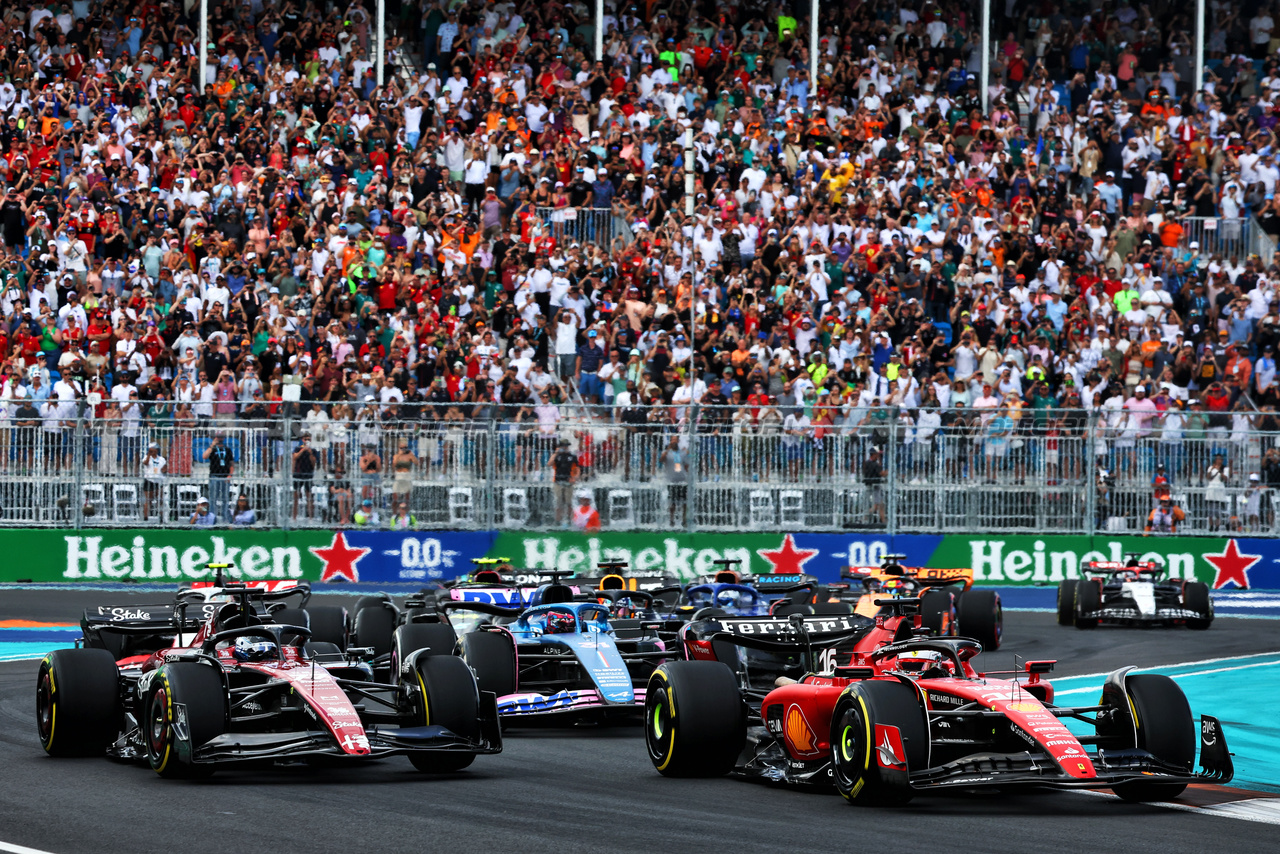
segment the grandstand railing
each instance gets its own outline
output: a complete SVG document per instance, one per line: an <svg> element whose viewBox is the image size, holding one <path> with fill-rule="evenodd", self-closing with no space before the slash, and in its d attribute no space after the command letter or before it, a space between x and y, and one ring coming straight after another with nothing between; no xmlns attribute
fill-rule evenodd
<svg viewBox="0 0 1280 854"><path fill-rule="evenodd" d="M1174 430L1158 418L1143 426L1120 414L1101 416L1074 410L1023 410L1017 420L1001 421L989 411L962 411L939 426L917 425L912 413L891 408L814 410L787 420L791 408L653 406L633 411L567 404L540 408L468 404L347 406L282 404L271 418L201 417L154 407L142 419L116 421L46 405L40 422L22 421L13 406L0 426L0 527L188 526L198 498L209 498L221 524L231 524L236 496L245 495L260 527L344 527L366 497L386 516L396 502L406 500L418 527L458 529L563 527L582 493L589 495L609 530L743 530L921 532L1141 532L1155 504L1157 465L1163 465L1172 502L1186 514L1176 533L1280 536L1271 489L1247 480L1280 444L1277 434L1254 430L1245 414L1217 415L1212 422ZM206 453L217 441L229 450L235 466L229 479L210 479ZM563 441L578 463L572 485L557 484L551 460ZM142 462L152 441L168 462L167 473L149 482ZM310 476L293 459L307 433L317 464ZM1218 456L1230 473L1219 485L1209 471Z"/></svg>
<svg viewBox="0 0 1280 854"><path fill-rule="evenodd" d="M540 220L540 227L559 242L598 243L608 245L617 237L629 242L633 239L632 231L624 216L611 210L583 207L537 207L536 211Z"/></svg>
<svg viewBox="0 0 1280 854"><path fill-rule="evenodd" d="M1276 250L1276 240L1262 229L1256 218L1250 216L1237 218L1215 217L1185 217L1180 222L1184 230L1182 246L1186 247L1192 242L1198 242L1201 256L1208 258L1216 254L1228 259L1235 257L1243 261L1250 256L1256 255L1269 265Z"/></svg>

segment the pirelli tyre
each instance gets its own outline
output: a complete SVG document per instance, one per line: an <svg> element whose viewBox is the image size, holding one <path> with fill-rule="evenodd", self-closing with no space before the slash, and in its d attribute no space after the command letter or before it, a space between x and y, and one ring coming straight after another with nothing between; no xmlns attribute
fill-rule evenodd
<svg viewBox="0 0 1280 854"><path fill-rule="evenodd" d="M833 776L838 792L853 805L895 806L907 803L913 794L909 784L909 773L925 769L929 750L927 724L923 707L914 686L899 682L865 681L851 685L837 701L833 714L830 738L833 752Z"/></svg>
<svg viewBox="0 0 1280 854"><path fill-rule="evenodd" d="M1079 581L1075 579L1061 581L1057 589L1057 621L1060 626L1073 626L1075 622L1075 605L1076 591Z"/></svg>
<svg viewBox="0 0 1280 854"><path fill-rule="evenodd" d="M55 651L45 656L38 669L36 698L38 734L43 748L51 757L102 755L119 734L122 712L119 691L119 672L112 654L104 649L69 649Z"/></svg>
<svg viewBox="0 0 1280 854"><path fill-rule="evenodd" d="M958 634L978 641L986 651L998 650L1002 642L1003 624L1003 613L1001 599L996 591L988 589L971 589L962 597L957 613L957 624Z"/></svg>
<svg viewBox="0 0 1280 854"><path fill-rule="evenodd" d="M1147 751L1159 760L1191 774L1196 752L1197 728L1185 695L1175 682L1167 676L1152 674L1127 676L1125 686L1134 720L1138 748ZM1143 781L1113 786L1113 792L1124 800L1137 802L1173 799L1186 788L1186 784L1155 783Z"/></svg>
<svg viewBox="0 0 1280 854"><path fill-rule="evenodd" d="M417 654L413 659L412 673L405 679L415 683L418 690L415 712L418 726L441 726L458 736L473 741L479 738L479 693L474 675L463 659L450 655ZM409 760L420 771L431 773L447 773L461 770L472 764L476 754L464 751L417 751L408 753Z"/></svg>
<svg viewBox="0 0 1280 854"><path fill-rule="evenodd" d="M195 751L210 740L227 731L228 713L227 695L220 672L211 665L193 662L172 662L159 669L148 686L141 723L149 764L161 776L167 778L185 778L209 775L213 770L212 764L198 764L193 761Z"/></svg>
<svg viewBox="0 0 1280 854"><path fill-rule="evenodd" d="M932 634L938 636L951 636L956 634L956 599L951 591L943 589L930 589L922 592L920 608L922 626L929 629Z"/></svg>
<svg viewBox="0 0 1280 854"><path fill-rule="evenodd" d="M665 663L657 668L649 679L645 707L645 738L649 757L660 774L672 777L717 777L731 772L746 740L745 708L733 672L724 663L708 661L678 661Z"/></svg>
<svg viewBox="0 0 1280 854"><path fill-rule="evenodd" d="M407 661L411 654L420 650L426 650L428 655L453 655L459 640L451 625L440 623L418 623L403 625L396 629L393 636L392 659L391 665L394 672L398 672L401 662Z"/></svg>
<svg viewBox="0 0 1280 854"><path fill-rule="evenodd" d="M498 698L516 693L518 684L517 657L513 640L504 632L479 631L464 634L460 642L462 658L473 669L480 690L494 693Z"/></svg>
<svg viewBox="0 0 1280 854"><path fill-rule="evenodd" d="M396 613L388 606L379 601L357 610L354 621L353 642L355 646L373 649L376 656L386 655L392 651L396 621Z"/></svg>
<svg viewBox="0 0 1280 854"><path fill-rule="evenodd" d="M311 640L318 643L332 643L344 652L348 645L350 626L347 610L339 606L312 606L306 609L310 619L310 627L312 631Z"/></svg>
<svg viewBox="0 0 1280 854"><path fill-rule="evenodd" d="M1091 579L1083 579L1076 585L1075 609L1075 627L1082 629L1095 629L1100 621L1096 618L1083 618L1082 614L1095 612L1101 608L1101 590L1100 583Z"/></svg>
<svg viewBox="0 0 1280 854"><path fill-rule="evenodd" d="M1210 596L1208 585L1202 582L1185 582L1183 589L1183 608L1193 611L1203 615L1197 618L1190 618L1186 622L1188 628L1194 630L1205 630L1209 628L1214 618L1213 606Z"/></svg>

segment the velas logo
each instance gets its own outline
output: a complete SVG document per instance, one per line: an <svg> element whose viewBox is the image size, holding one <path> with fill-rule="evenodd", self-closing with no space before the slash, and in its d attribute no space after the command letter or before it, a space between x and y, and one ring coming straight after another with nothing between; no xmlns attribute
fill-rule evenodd
<svg viewBox="0 0 1280 854"><path fill-rule="evenodd" d="M1211 586L1215 589L1220 589L1230 583L1241 589L1249 589L1248 571L1262 559L1262 555L1256 555L1241 553L1236 538L1228 540L1221 554L1203 554L1202 557L1215 568L1216 574Z"/></svg>
<svg viewBox="0 0 1280 854"><path fill-rule="evenodd" d="M801 549L796 547L793 536L787 533L778 549L756 549L757 553L771 564L771 572L778 573L800 574L804 572L804 565L813 557L819 553L819 549Z"/></svg>
<svg viewBox="0 0 1280 854"><path fill-rule="evenodd" d="M367 547L350 547L343 532L339 531L335 533L329 547L309 547L309 551L324 563L320 578L322 582L344 581L359 582L358 565L360 560L373 550Z"/></svg>
<svg viewBox="0 0 1280 854"><path fill-rule="evenodd" d="M62 577L69 580L120 579L165 579L188 580L209 578L212 574L207 564L228 564L230 577L252 579L297 579L304 575L299 547L231 546L227 537L213 534L204 539L196 535L184 535L178 541L184 545L156 544L143 534L112 536L64 536L65 562ZM172 543L177 539L170 535L158 539Z"/></svg>

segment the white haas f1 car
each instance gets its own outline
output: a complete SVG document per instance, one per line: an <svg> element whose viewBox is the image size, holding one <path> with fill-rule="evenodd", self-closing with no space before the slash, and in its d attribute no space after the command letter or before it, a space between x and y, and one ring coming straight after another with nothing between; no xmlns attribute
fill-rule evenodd
<svg viewBox="0 0 1280 854"><path fill-rule="evenodd" d="M1065 580L1059 584L1057 607L1059 624L1092 630L1102 623L1137 626L1184 626L1194 630L1207 630L1215 617L1207 584L1197 581L1164 578L1164 569L1152 561L1141 561L1131 556L1122 562L1091 562L1084 565L1084 578Z"/></svg>
<svg viewBox="0 0 1280 854"><path fill-rule="evenodd" d="M201 776L224 764L251 762L291 763L316 759L355 761L405 754L419 771L448 772L468 767L477 755L501 752L502 742L494 694L479 692L474 674L460 658L423 648L407 654L385 684L372 681L371 650L348 648L344 653L332 642L311 642L307 613L270 600L285 594L252 585L218 583L215 595L179 596L175 604L88 609L83 620L84 646L50 653L40 664L36 690L38 732L43 749L52 756L94 755L146 762L163 777Z"/></svg>

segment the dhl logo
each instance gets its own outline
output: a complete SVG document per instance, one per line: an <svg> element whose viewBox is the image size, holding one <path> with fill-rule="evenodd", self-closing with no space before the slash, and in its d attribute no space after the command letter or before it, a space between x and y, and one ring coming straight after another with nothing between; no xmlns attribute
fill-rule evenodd
<svg viewBox="0 0 1280 854"><path fill-rule="evenodd" d="M785 732L787 740L799 754L813 754L819 752L815 748L816 737L798 705L794 704L788 708L785 723Z"/></svg>

